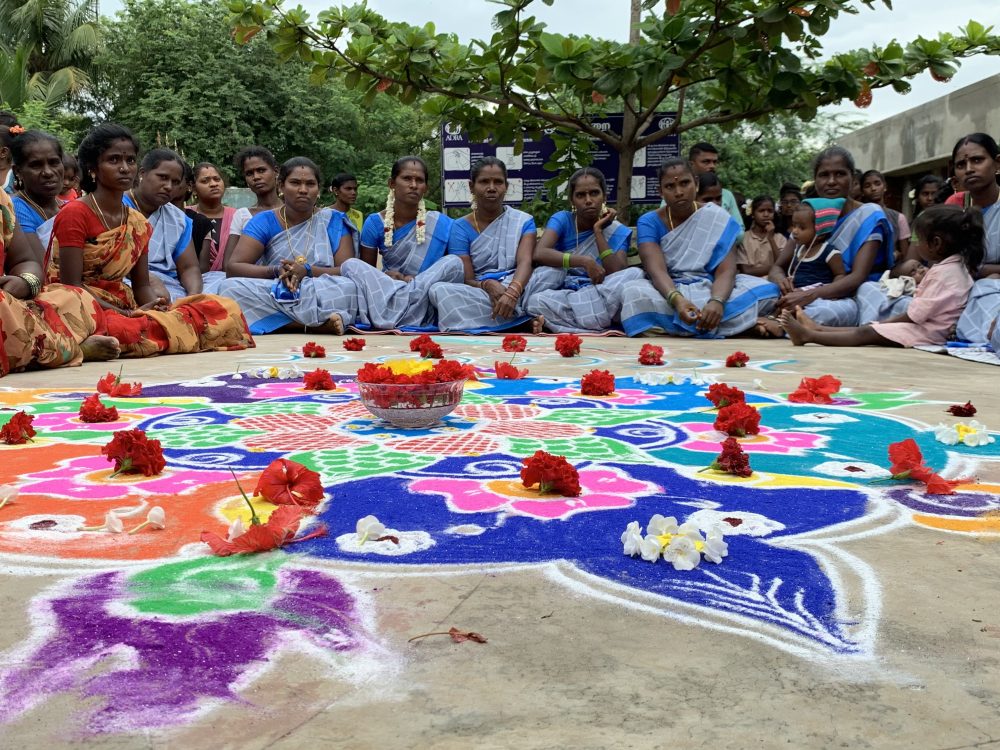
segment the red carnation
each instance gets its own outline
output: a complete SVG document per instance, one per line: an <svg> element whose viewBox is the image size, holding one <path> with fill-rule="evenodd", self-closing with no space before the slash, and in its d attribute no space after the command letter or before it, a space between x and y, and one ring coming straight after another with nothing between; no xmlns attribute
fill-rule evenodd
<svg viewBox="0 0 1000 750"><path fill-rule="evenodd" d="M319 474L299 463L285 459L275 459L262 473L254 492L254 496L261 496L269 502L280 505L285 504L297 505L309 509L313 508L325 497Z"/></svg>
<svg viewBox="0 0 1000 750"><path fill-rule="evenodd" d="M125 397L141 395L143 385L139 382L128 384L121 381L121 376L109 373L97 382L96 390L101 393L115 397Z"/></svg>
<svg viewBox="0 0 1000 750"><path fill-rule="evenodd" d="M715 383L710 385L706 394L706 398L718 409L737 403L745 403L745 393L738 388L729 386L723 383Z"/></svg>
<svg viewBox="0 0 1000 750"><path fill-rule="evenodd" d="M497 379L508 379L515 380L523 378L528 374L528 368L517 368L511 363L495 361L495 371Z"/></svg>
<svg viewBox="0 0 1000 750"><path fill-rule="evenodd" d="M564 357L572 357L579 354L582 341L580 337L574 334L567 333L558 335L555 342L555 349Z"/></svg>
<svg viewBox="0 0 1000 750"><path fill-rule="evenodd" d="M720 444L722 451L708 468L713 470L748 478L753 472L749 463L749 457L743 450L738 440L733 437L729 437Z"/></svg>
<svg viewBox="0 0 1000 750"><path fill-rule="evenodd" d="M329 371L319 368L311 372L305 373L304 378L304 390L334 390L335 386Z"/></svg>
<svg viewBox="0 0 1000 750"><path fill-rule="evenodd" d="M366 345L366 340L363 338L348 338L343 341L343 348L348 351L362 351Z"/></svg>
<svg viewBox="0 0 1000 750"><path fill-rule="evenodd" d="M565 496L579 496L581 492L578 471L562 456L555 456L539 449L533 456L522 460L524 465L520 473L523 486L530 488L537 484L540 493L552 492Z"/></svg>
<svg viewBox="0 0 1000 750"><path fill-rule="evenodd" d="M840 391L841 381L831 375L824 375L819 378L803 378L798 388L787 397L790 402L803 403L828 404L833 402L832 395Z"/></svg>
<svg viewBox="0 0 1000 750"><path fill-rule="evenodd" d="M738 402L720 408L714 423L715 429L735 437L744 437L748 435L754 435L759 433L760 414L757 409L742 402Z"/></svg>
<svg viewBox="0 0 1000 750"><path fill-rule="evenodd" d="M511 334L513 335L508 335L503 338L502 349L507 352L523 352L526 350L527 342L526 338L522 336Z"/></svg>
<svg viewBox="0 0 1000 750"><path fill-rule="evenodd" d="M662 347L647 343L642 346L638 357L638 361L641 365L654 366L663 365L663 358L664 350Z"/></svg>
<svg viewBox="0 0 1000 750"><path fill-rule="evenodd" d="M0 438L5 444L12 445L18 445L23 444L32 439L36 434L36 430L31 426L34 416L30 415L23 411L18 411L11 418L0 430Z"/></svg>
<svg viewBox="0 0 1000 750"><path fill-rule="evenodd" d="M411 339L409 343L410 351L417 352L423 347L437 343L427 334L421 334Z"/></svg>
<svg viewBox="0 0 1000 750"><path fill-rule="evenodd" d="M115 464L114 474L125 473L140 473L146 476L158 475L165 467L161 444L158 440L147 438L145 432L139 429L117 431L111 441L101 449L101 453Z"/></svg>
<svg viewBox="0 0 1000 750"><path fill-rule="evenodd" d="M302 355L308 358L325 358L326 354L325 347L319 345L315 342L307 342L302 348Z"/></svg>
<svg viewBox="0 0 1000 750"><path fill-rule="evenodd" d="M954 416L966 418L975 416L977 409L969 400L963 405L953 405L946 410L946 411Z"/></svg>
<svg viewBox="0 0 1000 750"><path fill-rule="evenodd" d="M85 399L81 404L79 411L79 417L81 421L88 423L97 423L112 422L118 420L119 416L116 406L107 407L101 402L99 394L95 393Z"/></svg>
<svg viewBox="0 0 1000 750"><path fill-rule="evenodd" d="M581 379L581 394L591 396L607 396L613 394L615 390L615 379L613 374L606 370L602 371L596 369L584 375Z"/></svg>
<svg viewBox="0 0 1000 750"><path fill-rule="evenodd" d="M740 367L745 367L749 360L749 356L745 353L741 351L737 351L727 357L724 365L731 368Z"/></svg>

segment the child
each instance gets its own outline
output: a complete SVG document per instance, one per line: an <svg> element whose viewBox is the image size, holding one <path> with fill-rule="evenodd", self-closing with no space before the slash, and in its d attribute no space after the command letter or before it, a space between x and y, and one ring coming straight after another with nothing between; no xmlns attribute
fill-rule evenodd
<svg viewBox="0 0 1000 750"><path fill-rule="evenodd" d="M749 229L744 235L742 242L736 249L736 257L737 269L739 273L762 277L767 276L778 255L779 250L775 237L775 202L770 196L762 195L753 199L750 208L752 223Z"/></svg>
<svg viewBox="0 0 1000 750"><path fill-rule="evenodd" d="M706 172L699 175L698 179L697 202L700 204L711 202L721 207L723 198L723 189L720 181L717 175L713 172Z"/></svg>
<svg viewBox="0 0 1000 750"><path fill-rule="evenodd" d="M906 311L886 321L858 327L818 326L798 308L794 313L787 311L782 314L781 324L795 345L814 343L832 346L856 346L871 345L912 347L922 345L943 345L962 313L973 285L972 272L982 264L984 249L984 231L981 213L978 209L966 210L953 206L932 206L918 216L915 228L920 239L919 252L931 264Z"/></svg>
<svg viewBox="0 0 1000 750"><path fill-rule="evenodd" d="M862 200L866 203L874 203L882 207L896 231L896 246L894 250L894 265L906 258L910 243L911 231L905 216L885 205L886 183L884 176L878 170L868 170L862 174Z"/></svg>
<svg viewBox="0 0 1000 750"><path fill-rule="evenodd" d="M332 208L346 214L349 220L359 231L363 225L364 217L361 211L354 208L358 195L358 181L354 175L347 173L340 173L333 178L330 185L330 192L336 197Z"/></svg>
<svg viewBox="0 0 1000 750"><path fill-rule="evenodd" d="M63 159L64 172L63 183L63 191L59 196L60 200L68 201L75 200L80 196L79 191L80 179L79 166L77 161L71 154L64 154Z"/></svg>

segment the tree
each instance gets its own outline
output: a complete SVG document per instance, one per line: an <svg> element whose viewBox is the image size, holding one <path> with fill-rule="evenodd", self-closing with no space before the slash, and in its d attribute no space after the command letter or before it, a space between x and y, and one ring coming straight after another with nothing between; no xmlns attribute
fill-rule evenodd
<svg viewBox="0 0 1000 750"><path fill-rule="evenodd" d="M619 184L626 184L634 152L669 135L712 124L724 126L762 119L779 110L810 120L822 106L852 99L864 107L876 90L889 86L902 93L910 89L906 79L929 69L937 79L948 80L963 57L1000 53L1000 38L973 20L958 33L844 53L823 61L822 38L841 13L858 13L861 5L872 9L876 0L725 0L668 0L665 11L647 13L640 26L636 44L552 33L528 13L534 0L493 0L505 8L495 16L493 36L463 44L453 35L437 34L432 23L421 27L389 21L362 4L324 10L313 22L303 8L285 9L282 0L228 0L237 39L245 42L264 32L283 59L295 58L312 64L314 80L341 76L348 87L364 92L366 103L374 103L382 92L409 104L422 98L425 112L462 123L471 136L517 142L552 125L567 134L585 134L605 142L620 154ZM616 105L624 108L629 123L620 135L593 128L589 119ZM681 115L673 125L642 137L643 129L672 101ZM689 118L684 101L695 90L705 99L705 113ZM619 211L629 206L628 190L619 192ZM664 7L656 0L641 0L644 10Z"/></svg>

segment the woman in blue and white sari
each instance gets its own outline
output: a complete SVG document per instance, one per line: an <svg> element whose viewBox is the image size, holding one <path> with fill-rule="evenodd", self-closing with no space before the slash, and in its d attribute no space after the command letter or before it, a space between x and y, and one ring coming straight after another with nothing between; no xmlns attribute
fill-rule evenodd
<svg viewBox="0 0 1000 750"><path fill-rule="evenodd" d="M698 204L695 198L698 184L690 164L682 158L671 158L662 164L657 175L665 206L641 216L637 226L640 257L649 279L632 282L625 288L622 321L626 333L632 337L653 329L673 335L712 337L737 335L753 327L759 315L771 308L778 295L777 287L761 278L737 273L733 248L742 229L729 213L713 203Z"/></svg>
<svg viewBox="0 0 1000 750"><path fill-rule="evenodd" d="M436 284L444 282L460 283L464 278L464 265L458 256L445 256L452 220L438 211L426 211L423 198L427 190L428 169L420 157L406 156L396 161L391 171L386 209L366 217L361 235L361 257L344 262L342 273L357 285L359 300L359 323L366 324L377 330L435 330L436 315L430 300L430 289ZM380 254L383 270L375 268Z"/></svg>
<svg viewBox="0 0 1000 750"><path fill-rule="evenodd" d="M18 188L12 197L17 226L24 234L39 263L45 268L45 258L56 215L65 202L59 199L64 174L62 145L53 135L36 130L30 130L13 137L12 144L13 172L16 176Z"/></svg>
<svg viewBox="0 0 1000 750"><path fill-rule="evenodd" d="M827 241L827 246L840 251L846 274L830 283L812 287L784 291L778 302L778 308L793 311L800 307L817 324L841 327L856 326L859 320L859 305L855 297L865 281L877 281L892 264L895 241L895 231L892 223L878 204L863 204L851 198L855 167L853 157L843 147L833 146L822 151L814 161L815 187L819 198L846 199L835 229ZM782 250L769 276L771 280L786 290L786 272L794 253L794 241L790 240Z"/></svg>
<svg viewBox="0 0 1000 750"><path fill-rule="evenodd" d="M643 277L640 268L627 268L627 253L631 239L631 230L616 220L616 212L605 205L606 187L604 175L594 167L578 169L570 178L569 186L572 211L561 211L552 216L535 250L534 259L538 266L554 269L562 276L562 283L555 289L544 289L527 295L522 307L534 320L533 329L537 334L543 327L556 332L602 332L618 324L622 301L621 291L626 283Z"/></svg>
<svg viewBox="0 0 1000 750"><path fill-rule="evenodd" d="M494 157L485 157L474 164L471 171L472 212L452 224L447 253L460 257L465 267L465 284L439 283L431 288L431 303L436 307L439 330L481 333L510 329L531 320L520 303L525 296L541 289L561 287L563 273L551 268L541 268L532 273L533 254L536 243L536 228L533 216L503 204L508 185L506 167L503 161Z"/></svg>
<svg viewBox="0 0 1000 750"><path fill-rule="evenodd" d="M345 326L355 323L358 307L357 289L353 282L340 275L341 265L356 253L356 234L343 213L327 208L315 210L322 183L318 166L306 157L295 157L285 162L278 172L284 206L257 214L247 223L226 267L227 277L220 286L219 294L238 301L253 334L264 334L288 327L312 329L316 332L342 334Z"/></svg>

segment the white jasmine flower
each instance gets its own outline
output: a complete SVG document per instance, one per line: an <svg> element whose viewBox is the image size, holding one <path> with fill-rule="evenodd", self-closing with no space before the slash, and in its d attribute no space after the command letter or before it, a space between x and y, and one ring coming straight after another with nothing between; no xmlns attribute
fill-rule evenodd
<svg viewBox="0 0 1000 750"><path fill-rule="evenodd" d="M675 570L691 570L697 567L701 559L701 555L697 548L694 540L688 536L675 535L663 551L663 558L674 565Z"/></svg>
<svg viewBox="0 0 1000 750"><path fill-rule="evenodd" d="M147 518L145 522L140 524L128 533L133 535L147 526L151 526L155 529L161 529L165 528L165 511L160 506L154 506L147 514Z"/></svg>
<svg viewBox="0 0 1000 750"><path fill-rule="evenodd" d="M11 485L0 485L0 508L2 508L9 503L13 503L17 498L19 494L19 489L17 485Z"/></svg>
<svg viewBox="0 0 1000 750"><path fill-rule="evenodd" d="M624 546L624 554L628 555L633 557L640 553L642 541L642 530L637 521L633 521L628 524L626 529L621 536L621 540Z"/></svg>
<svg viewBox="0 0 1000 750"><path fill-rule="evenodd" d="M373 515L369 515L358 520L356 526L356 532L357 536L360 540L359 544L363 544L368 538L377 539L385 534L385 526Z"/></svg>
<svg viewBox="0 0 1000 750"><path fill-rule="evenodd" d="M245 529L242 521L240 517L236 517L229 527L227 537L227 541L231 542L236 538L245 533Z"/></svg>
<svg viewBox="0 0 1000 750"><path fill-rule="evenodd" d="M234 380L242 380L243 378L243 374L238 372L231 375L231 379Z"/></svg>
<svg viewBox="0 0 1000 750"><path fill-rule="evenodd" d="M117 515L110 511L106 514L104 526L100 528L111 533L122 533L124 530L124 525L122 520Z"/></svg>

